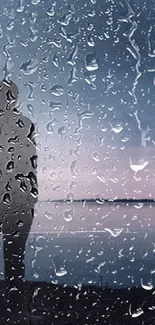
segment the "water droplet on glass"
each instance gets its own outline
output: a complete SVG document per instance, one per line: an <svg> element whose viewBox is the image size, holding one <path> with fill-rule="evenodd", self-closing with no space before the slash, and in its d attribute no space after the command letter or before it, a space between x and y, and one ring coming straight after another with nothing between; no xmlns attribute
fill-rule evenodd
<svg viewBox="0 0 155 325"><path fill-rule="evenodd" d="M98 66L97 57L96 53L92 52L94 53L88 53L86 56L85 62L86 68L88 71L94 71L98 69Z"/></svg>
<svg viewBox="0 0 155 325"><path fill-rule="evenodd" d="M56 84L50 89L52 90L50 90L52 94L58 97L58 96L62 96L64 93L64 88L60 85Z"/></svg>
<svg viewBox="0 0 155 325"><path fill-rule="evenodd" d="M71 162L70 167L70 171L72 176L75 177L79 175L79 172L77 168L77 161L75 160Z"/></svg>
<svg viewBox="0 0 155 325"><path fill-rule="evenodd" d="M133 164L131 158L130 161L130 168L135 172L141 171L142 170L147 166L149 162L148 161L144 161L143 159L139 161L138 162L137 164Z"/></svg>
<svg viewBox="0 0 155 325"><path fill-rule="evenodd" d="M88 23L87 26L87 30L92 31L94 29L94 25L92 23Z"/></svg>
<svg viewBox="0 0 155 325"><path fill-rule="evenodd" d="M72 202L73 201L75 197L73 193L69 192L69 194L68 192L65 198L67 200Z"/></svg>
<svg viewBox="0 0 155 325"><path fill-rule="evenodd" d="M12 172L14 168L14 161L10 161L8 162L6 167L7 171Z"/></svg>
<svg viewBox="0 0 155 325"><path fill-rule="evenodd" d="M23 26L26 22L26 18L25 17L21 17L21 25Z"/></svg>
<svg viewBox="0 0 155 325"><path fill-rule="evenodd" d="M62 138L65 134L66 132L66 127L63 126L58 129L58 133Z"/></svg>
<svg viewBox="0 0 155 325"><path fill-rule="evenodd" d="M20 44L24 47L26 48L29 44L29 39L24 39L26 40L20 40Z"/></svg>
<svg viewBox="0 0 155 325"><path fill-rule="evenodd" d="M107 131L107 127L106 126L102 126L101 129L102 132L106 132Z"/></svg>
<svg viewBox="0 0 155 325"><path fill-rule="evenodd" d="M11 202L11 198L9 193L5 193L2 198L3 203L5 204L9 204Z"/></svg>
<svg viewBox="0 0 155 325"><path fill-rule="evenodd" d="M52 214L47 211L45 211L44 215L48 220L52 220L53 218Z"/></svg>
<svg viewBox="0 0 155 325"><path fill-rule="evenodd" d="M57 102L51 101L49 107L51 108L52 112L57 111L55 110L60 110L61 106L62 108L62 103L61 102Z"/></svg>
<svg viewBox="0 0 155 325"><path fill-rule="evenodd" d="M102 264L101 262L95 270L95 272L100 273L101 269L101 267L103 267L106 263L107 262L102 262Z"/></svg>
<svg viewBox="0 0 155 325"><path fill-rule="evenodd" d="M59 38L48 38L47 40L47 44L50 45L54 45L58 48L62 47L61 46L61 39Z"/></svg>
<svg viewBox="0 0 155 325"><path fill-rule="evenodd" d="M55 185L52 189L52 191L59 191L60 190L60 186L58 184L56 187Z"/></svg>
<svg viewBox="0 0 155 325"><path fill-rule="evenodd" d="M22 179L20 185L20 189L22 192L26 192L27 191L27 187L25 181L23 180Z"/></svg>
<svg viewBox="0 0 155 325"><path fill-rule="evenodd" d="M39 61L36 59L30 59L30 60L23 63L22 64L20 67L20 70L26 75L30 75L37 71L37 70L39 67Z"/></svg>
<svg viewBox="0 0 155 325"><path fill-rule="evenodd" d="M71 65L74 66L76 63L77 56L78 50L77 46L74 46L72 51L70 53L68 57L66 62Z"/></svg>
<svg viewBox="0 0 155 325"><path fill-rule="evenodd" d="M95 259L95 257L90 257L92 258L86 259L86 264L87 264L94 261ZM80 217L80 219L81 219L81 218Z"/></svg>
<svg viewBox="0 0 155 325"><path fill-rule="evenodd" d="M56 2L54 2L51 7L47 10L47 15L51 17L53 17L55 15L56 9Z"/></svg>
<svg viewBox="0 0 155 325"><path fill-rule="evenodd" d="M6 191L11 191L12 188L9 182L8 182L5 187ZM0 173L0 178L2 175L2 173Z"/></svg>
<svg viewBox="0 0 155 325"><path fill-rule="evenodd" d="M144 285L143 280L141 277L141 285L144 290L152 290L153 288L153 284L151 283L146 284L148 285Z"/></svg>
<svg viewBox="0 0 155 325"><path fill-rule="evenodd" d="M78 119L78 127L80 130L83 126L83 120L88 119L90 119L94 114L94 112L87 111L83 111L79 113L77 113Z"/></svg>
<svg viewBox="0 0 155 325"><path fill-rule="evenodd" d="M65 221L69 222L72 221L73 217L73 209L69 209L71 210L66 210L64 213L64 217Z"/></svg>
<svg viewBox="0 0 155 325"><path fill-rule="evenodd" d="M8 140L8 143L10 143L14 144L18 142L19 140L19 136L18 135L13 138L9 138ZM9 149L10 149L10 148L9 147Z"/></svg>
<svg viewBox="0 0 155 325"><path fill-rule="evenodd" d="M31 171L32 172L29 172L27 176L26 175L27 179L29 179L31 186L36 186L37 184L37 178L35 174Z"/></svg>
<svg viewBox="0 0 155 325"><path fill-rule="evenodd" d="M37 280L39 278L39 274L36 272L34 272L33 275Z"/></svg>
<svg viewBox="0 0 155 325"><path fill-rule="evenodd" d="M103 183L107 182L106 181L104 175L102 173L98 173L97 176L98 179Z"/></svg>
<svg viewBox="0 0 155 325"><path fill-rule="evenodd" d="M32 104L28 104L27 107L29 115L30 113L34 118L34 106Z"/></svg>
<svg viewBox="0 0 155 325"><path fill-rule="evenodd" d="M32 186L30 193L30 194L33 198L38 199L39 192L38 189Z"/></svg>
<svg viewBox="0 0 155 325"><path fill-rule="evenodd" d="M35 5L39 4L41 0L31 0L31 2L34 6Z"/></svg>
<svg viewBox="0 0 155 325"><path fill-rule="evenodd" d="M88 16L90 17L94 17L96 13L95 14L95 10L91 10L90 12L89 10Z"/></svg>
<svg viewBox="0 0 155 325"><path fill-rule="evenodd" d="M53 132L53 120L51 121L49 121L46 125L45 127L48 134L52 134Z"/></svg>
<svg viewBox="0 0 155 325"><path fill-rule="evenodd" d="M84 75L84 80L90 85L92 85L90 86L94 89L96 89L96 85L94 83L96 80L96 74L90 74L90 72L86 71L85 73L84 71L83 77Z"/></svg>
<svg viewBox="0 0 155 325"><path fill-rule="evenodd" d="M59 59L58 55L54 54L52 61L55 67L59 67Z"/></svg>
<svg viewBox="0 0 155 325"><path fill-rule="evenodd" d="M144 205L144 203L138 203L133 206L137 209L141 209Z"/></svg>
<svg viewBox="0 0 155 325"><path fill-rule="evenodd" d="M30 161L33 168L36 169L37 167L37 155L32 155L34 156L30 157Z"/></svg>
<svg viewBox="0 0 155 325"><path fill-rule="evenodd" d="M64 15L59 19L58 18L57 22L64 26L68 26L70 22L70 21L72 18L72 13L68 13Z"/></svg>
<svg viewBox="0 0 155 325"><path fill-rule="evenodd" d="M7 30L11 31L14 27L14 22L12 21L11 23L10 21L7 25Z"/></svg>
<svg viewBox="0 0 155 325"><path fill-rule="evenodd" d="M95 151L92 155L92 159L97 162L101 161L100 160L100 155L96 152Z"/></svg>
<svg viewBox="0 0 155 325"><path fill-rule="evenodd" d="M32 12L29 17L29 20L31 24L35 24L37 20L38 14L37 12Z"/></svg>
<svg viewBox="0 0 155 325"><path fill-rule="evenodd" d="M56 276L61 277L67 274L67 271L63 268L65 267L60 267L60 269L58 270L55 269L55 272Z"/></svg>
<svg viewBox="0 0 155 325"><path fill-rule="evenodd" d="M77 182L74 181L70 183L70 189L73 189L77 187Z"/></svg>
<svg viewBox="0 0 155 325"><path fill-rule="evenodd" d="M11 9L9 13L9 10L5 7L4 6L3 13L5 15L10 19L15 19L15 9Z"/></svg>
<svg viewBox="0 0 155 325"><path fill-rule="evenodd" d="M19 0L18 3L16 11L17 9L17 12L23 12L24 10L24 0Z"/></svg>
<svg viewBox="0 0 155 325"><path fill-rule="evenodd" d="M113 229L113 230L108 228L104 228L104 231L109 232L113 237L117 237L118 236L122 233L124 229L123 228L119 229Z"/></svg>
<svg viewBox="0 0 155 325"><path fill-rule="evenodd" d="M121 132L123 129L122 122L116 119L114 119L110 124L113 132L117 134Z"/></svg>
<svg viewBox="0 0 155 325"><path fill-rule="evenodd" d="M10 78L12 75L12 71L14 67L14 63L11 57L7 58L7 59L4 66L3 70L4 74L4 79L6 79L6 80Z"/></svg>
<svg viewBox="0 0 155 325"><path fill-rule="evenodd" d="M26 84L25 82L25 87L26 85L29 89L29 92L27 96L27 97L29 100L33 100L34 98L33 86L33 82L27 82Z"/></svg>
<svg viewBox="0 0 155 325"><path fill-rule="evenodd" d="M134 312L132 314L131 309L131 305L130 303L129 309L129 313L132 318L136 318L143 314L145 312L140 308L139 308Z"/></svg>
<svg viewBox="0 0 155 325"><path fill-rule="evenodd" d="M36 296L38 296L39 292L39 291L42 289L39 287L35 289L32 297L33 299L33 301Z"/></svg>
<svg viewBox="0 0 155 325"><path fill-rule="evenodd" d="M16 180L20 182L23 178L25 176L22 174L16 174L15 177Z"/></svg>
<svg viewBox="0 0 155 325"><path fill-rule="evenodd" d="M38 30L36 29L32 26L29 27L30 33L30 38L31 42L35 42L38 38L38 34L37 36Z"/></svg>
<svg viewBox="0 0 155 325"><path fill-rule="evenodd" d="M41 85L41 90L42 92L46 92L46 85L44 84Z"/></svg>
<svg viewBox="0 0 155 325"><path fill-rule="evenodd" d="M66 272L64 265L66 260L64 260L62 256L58 255L54 256L52 263L53 262L54 271L56 275L56 276L61 277L67 274L67 270Z"/></svg>
<svg viewBox="0 0 155 325"><path fill-rule="evenodd" d="M70 86L78 80L78 78L76 74L77 72L77 70L74 66L70 71L70 73L68 81L68 85Z"/></svg>
<svg viewBox="0 0 155 325"><path fill-rule="evenodd" d="M22 119L19 118L16 123L20 128L23 128L25 125Z"/></svg>
<svg viewBox="0 0 155 325"><path fill-rule="evenodd" d="M19 219L16 223L18 227L22 227L24 225L24 221Z"/></svg>
<svg viewBox="0 0 155 325"><path fill-rule="evenodd" d="M1 23L0 26L0 40L3 36L3 31Z"/></svg>
<svg viewBox="0 0 155 325"><path fill-rule="evenodd" d="M94 47L95 45L95 41L93 35L94 34L89 34L87 40L87 42L90 47Z"/></svg>

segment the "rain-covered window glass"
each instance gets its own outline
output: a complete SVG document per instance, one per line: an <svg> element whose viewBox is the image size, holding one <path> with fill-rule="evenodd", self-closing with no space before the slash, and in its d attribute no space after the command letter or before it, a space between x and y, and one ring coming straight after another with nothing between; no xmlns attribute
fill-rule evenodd
<svg viewBox="0 0 155 325"><path fill-rule="evenodd" d="M153 324L155 304L154 295L155 277L155 265L154 261L155 245L154 233L155 229L154 213L155 183L155 29L155 4L153 0L102 0L17 0L0 0L0 7L0 222L1 228L0 251L0 318L3 324L110 324Z"/></svg>

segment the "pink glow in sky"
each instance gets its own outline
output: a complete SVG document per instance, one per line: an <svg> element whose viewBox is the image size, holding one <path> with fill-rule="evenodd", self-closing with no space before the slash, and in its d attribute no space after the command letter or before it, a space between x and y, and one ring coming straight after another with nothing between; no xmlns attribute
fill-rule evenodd
<svg viewBox="0 0 155 325"><path fill-rule="evenodd" d="M152 198L154 195L155 175L154 168L154 152L153 148L146 149L144 148L129 148L124 150L118 149L107 152L106 146L104 147L91 148L91 144L87 151L86 151L84 146L81 146L78 157L69 155L68 153L69 148L66 144L63 156L63 151L56 151L55 156L51 162L40 159L40 164L38 168L39 192L40 190L39 200L56 199L62 199L66 198L67 194L73 196L74 199L93 198L99 197L110 198L118 197L119 198ZM136 172L135 173L135 168L142 169ZM71 170L73 164L75 169L76 170ZM96 162L93 157L97 158Z"/></svg>

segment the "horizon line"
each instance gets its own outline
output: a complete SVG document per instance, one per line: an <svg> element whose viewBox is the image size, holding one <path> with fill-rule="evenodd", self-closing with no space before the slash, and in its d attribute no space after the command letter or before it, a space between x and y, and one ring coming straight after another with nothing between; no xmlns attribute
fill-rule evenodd
<svg viewBox="0 0 155 325"><path fill-rule="evenodd" d="M36 202L69 202L86 201L92 201L96 202L99 201L104 203L105 202L111 203L116 202L142 202L140 203L147 202L155 202L155 198L142 198L138 199L134 198L116 198L118 199L114 198L113 199L111 198L107 199L101 198L95 198L97 199L92 198L88 199L87 197L87 199L83 198L84 199L59 199L49 200L51 199L43 200L39 200Z"/></svg>

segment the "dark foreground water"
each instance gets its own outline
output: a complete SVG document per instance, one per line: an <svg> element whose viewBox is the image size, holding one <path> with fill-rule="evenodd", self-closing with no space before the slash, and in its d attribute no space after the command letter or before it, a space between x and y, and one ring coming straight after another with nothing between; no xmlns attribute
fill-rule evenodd
<svg viewBox="0 0 155 325"><path fill-rule="evenodd" d="M26 267L26 279L30 280L47 281L54 283L64 283L73 285L85 283L90 284L101 284L116 287L126 287L138 285L148 289L155 285L155 217L154 219L155 210L154 206L137 204L130 206L122 206L115 204L108 205L90 204L83 205L79 203L66 204L58 203L42 203L37 206L35 212L35 218L32 229L26 247L26 255L25 259ZM3 278L3 265L2 244L1 242L0 257L0 262L1 278Z"/></svg>
<svg viewBox="0 0 155 325"><path fill-rule="evenodd" d="M32 236L27 244L27 249L26 260L27 270L26 275L27 279L50 281L54 283L81 284L84 283L94 283L98 284L100 283L107 284L114 287L120 286L124 287L138 285L144 285L151 289L151 283L155 286L155 266L154 257L155 253L154 244L154 233L147 235L142 232L137 234L121 233L118 237L114 237L107 233L89 233L62 235L58 237L54 234L46 235L36 235Z"/></svg>

